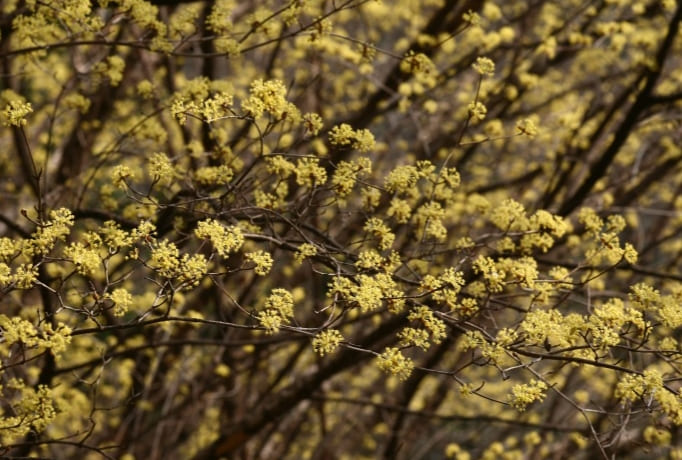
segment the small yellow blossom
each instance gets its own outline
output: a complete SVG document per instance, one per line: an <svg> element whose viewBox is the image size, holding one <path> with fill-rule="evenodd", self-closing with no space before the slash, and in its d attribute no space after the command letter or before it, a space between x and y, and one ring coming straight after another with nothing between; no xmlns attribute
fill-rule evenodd
<svg viewBox="0 0 682 460"><path fill-rule="evenodd" d="M240 249L244 241L244 238L240 228L235 226L225 227L213 219L204 220L199 222L195 231L195 235L200 238L209 239L218 253L224 257Z"/></svg>
<svg viewBox="0 0 682 460"><path fill-rule="evenodd" d="M490 59L486 57L478 57L476 61L472 66L480 75L485 76L490 76L494 75L495 67L494 62Z"/></svg>
<svg viewBox="0 0 682 460"><path fill-rule="evenodd" d="M33 112L33 110L30 102L24 102L17 100L10 100L4 110L3 113L5 119L3 123L6 126L17 126L17 127L26 125L27 121L25 117L29 114Z"/></svg>
<svg viewBox="0 0 682 460"><path fill-rule="evenodd" d="M294 258L297 264L301 264L304 259L317 255L317 248L313 244L307 243L303 243L305 244L300 245L294 256Z"/></svg>
<svg viewBox="0 0 682 460"><path fill-rule="evenodd" d="M120 316L124 315L132 304L133 300L132 296L129 291L123 288L118 288L111 292L109 297L114 304L114 312L113 312L115 316Z"/></svg>
<svg viewBox="0 0 682 460"><path fill-rule="evenodd" d="M379 240L379 247L384 250L390 248L394 242L395 236L390 230L388 226L379 218L371 218L366 221L364 228L365 231Z"/></svg>
<svg viewBox="0 0 682 460"><path fill-rule="evenodd" d="M414 365L413 361L402 354L398 348L391 347L387 347L382 354L377 357L377 362L380 369L397 376L401 380L407 380L413 371Z"/></svg>
<svg viewBox="0 0 682 460"><path fill-rule="evenodd" d="M487 113L487 109L485 105L479 101L472 101L468 106L468 111L470 117L476 120L481 120L485 119Z"/></svg>
<svg viewBox="0 0 682 460"><path fill-rule="evenodd" d="M524 412L527 406L536 401L542 401L545 395L544 391L548 388L544 382L532 379L528 384L518 384L513 387L509 398L512 405L515 408L520 412Z"/></svg>
<svg viewBox="0 0 682 460"><path fill-rule="evenodd" d="M305 127L306 131L310 133L311 135L316 136L323 127L323 121L321 117L316 113L307 113L302 116L303 122L303 126Z"/></svg>
<svg viewBox="0 0 682 460"><path fill-rule="evenodd" d="M333 353L344 339L340 332L335 329L327 329L319 333L313 338L312 345L315 352L322 356Z"/></svg>
<svg viewBox="0 0 682 460"><path fill-rule="evenodd" d="M538 129L536 125L531 118L526 118L517 122L516 127L518 134L524 135L529 137L533 137L538 134Z"/></svg>
<svg viewBox="0 0 682 460"><path fill-rule="evenodd" d="M259 251L247 253L245 257L250 260L255 264L254 271L257 274L263 276L268 274L272 266L273 262L272 256L268 253L264 251L260 250Z"/></svg>
<svg viewBox="0 0 682 460"><path fill-rule="evenodd" d="M296 183L299 185L311 188L314 186L324 185L327 180L327 174L325 169L319 165L319 161L317 159L309 158L304 158L299 160L298 159L296 170L295 168L296 178Z"/></svg>

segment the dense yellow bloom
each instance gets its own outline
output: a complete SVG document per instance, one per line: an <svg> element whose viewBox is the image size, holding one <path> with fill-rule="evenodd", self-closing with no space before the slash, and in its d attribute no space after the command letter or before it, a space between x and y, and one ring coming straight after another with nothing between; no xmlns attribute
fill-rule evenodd
<svg viewBox="0 0 682 460"><path fill-rule="evenodd" d="M23 126L27 124L26 116L33 112L32 105L28 102L24 102L16 100L11 100L4 109L3 114L4 119L3 124L6 126Z"/></svg>
<svg viewBox="0 0 682 460"><path fill-rule="evenodd" d="M383 257L379 253L372 249L360 252L358 259L355 264L358 268L367 269L374 269L379 268L384 261Z"/></svg>
<svg viewBox="0 0 682 460"><path fill-rule="evenodd" d="M349 125L344 123L333 127L329 134L330 143L339 146L349 146L360 151L365 152L370 150L374 147L375 143L374 137L368 129L355 130Z"/></svg>
<svg viewBox="0 0 682 460"><path fill-rule="evenodd" d="M260 323L265 329L267 333L272 334L278 332L283 323L293 317L294 313L293 310L294 302L292 294L285 289L277 288L272 290L266 300L262 311L258 312L256 316Z"/></svg>
<svg viewBox="0 0 682 460"><path fill-rule="evenodd" d="M298 249L295 254L294 258L297 264L301 264L304 259L317 255L317 248L312 244L308 243L304 243L298 247Z"/></svg>
<svg viewBox="0 0 682 460"><path fill-rule="evenodd" d="M528 230L530 223L523 205L512 199L507 199L498 206L492 209L489 217L491 222L500 229L504 231L524 231Z"/></svg>
<svg viewBox="0 0 682 460"><path fill-rule="evenodd" d="M71 340L71 328L59 322L55 330L50 323L45 323L38 328L31 323L18 317L8 317L4 314L0 314L0 329L2 330L4 341L9 345L16 343L22 343L30 348L49 349L55 356L64 351Z"/></svg>
<svg viewBox="0 0 682 460"><path fill-rule="evenodd" d="M392 192L405 193L415 186L420 177L418 169L414 166L408 165L399 166L392 170L386 177L384 181L384 185L388 191Z"/></svg>
<svg viewBox="0 0 682 460"><path fill-rule="evenodd" d="M476 61L472 66L480 75L485 76L490 76L494 75L495 68L495 64L491 59L484 57L478 57Z"/></svg>
<svg viewBox="0 0 682 460"><path fill-rule="evenodd" d="M272 289L270 296L266 299L265 306L266 309L271 309L277 312L281 317L286 318L293 317L293 309L294 303L292 294L285 289L280 288Z"/></svg>
<svg viewBox="0 0 682 460"><path fill-rule="evenodd" d="M410 327L407 327L397 334L400 341L401 347L409 347L416 346L426 350L430 347L429 338L429 332L423 329L419 329Z"/></svg>
<svg viewBox="0 0 682 460"><path fill-rule="evenodd" d="M319 133L323 126L323 121L319 114L315 113L307 113L302 116L304 127L311 135L315 136Z"/></svg>
<svg viewBox="0 0 682 460"><path fill-rule="evenodd" d="M317 159L309 158L305 158L298 160L295 171L296 175L296 183L299 185L311 188L315 186L323 185L327 180L327 174L325 169L319 165L319 161Z"/></svg>
<svg viewBox="0 0 682 460"><path fill-rule="evenodd" d="M443 321L435 317L434 313L428 307L420 306L413 309L408 316L409 321L414 321L421 322L423 326L428 332L431 341L437 344L441 342L446 336L446 326Z"/></svg>
<svg viewBox="0 0 682 460"><path fill-rule="evenodd" d="M362 312L374 310L381 307L383 298L383 293L381 287L376 278L369 275L358 275L359 284L352 296L352 299L356 301Z"/></svg>
<svg viewBox="0 0 682 460"><path fill-rule="evenodd" d="M536 125L533 120L529 118L525 118L517 122L516 129L519 134L525 135L531 137L536 136L538 132L538 129Z"/></svg>
<svg viewBox="0 0 682 460"><path fill-rule="evenodd" d="M121 316L125 314L129 309L133 302L132 296L128 290L122 288L118 288L111 292L109 297L114 304L114 308L113 312L115 316Z"/></svg>
<svg viewBox="0 0 682 460"><path fill-rule="evenodd" d="M71 260L76 265L78 272L84 275L92 275L96 273L101 265L102 260L97 251L88 245L86 246L79 242L75 242L64 249L64 256Z"/></svg>
<svg viewBox="0 0 682 460"><path fill-rule="evenodd" d="M533 379L532 378L528 384L518 384L513 387L509 398L512 405L515 408L520 412L524 412L528 405L536 401L542 401L545 395L544 391L548 388L544 382Z"/></svg>
<svg viewBox="0 0 682 460"><path fill-rule="evenodd" d="M149 160L148 169L149 176L161 184L169 184L176 178L178 174L175 167L166 154L159 152L152 154Z"/></svg>
<svg viewBox="0 0 682 460"><path fill-rule="evenodd" d="M396 376L401 380L407 380L413 371L414 365L413 361L402 354L397 348L391 347L387 347L382 354L377 357L377 363L380 369Z"/></svg>
<svg viewBox="0 0 682 460"><path fill-rule="evenodd" d="M162 276L166 278L173 278L178 275L180 266L179 251L175 244L166 240L162 240L153 249L151 254L150 265Z"/></svg>
<svg viewBox="0 0 682 460"><path fill-rule="evenodd" d="M355 185L358 178L366 176L371 172L371 162L366 158L361 158L351 162L341 161L337 166L331 181L334 187L336 192L339 197L346 197L352 190Z"/></svg>
<svg viewBox="0 0 682 460"><path fill-rule="evenodd" d="M395 236L390 230L388 226L380 219L376 218L370 218L365 222L364 230L371 235L379 240L379 247L382 249L386 249L390 248L393 243Z"/></svg>
<svg viewBox="0 0 682 460"><path fill-rule="evenodd" d="M245 254L245 257L250 260L255 264L254 271L257 274L263 276L269 273L273 263L272 255L264 251L260 250L258 251L252 252Z"/></svg>
<svg viewBox="0 0 682 460"><path fill-rule="evenodd" d="M240 249L244 241L244 238L240 228L235 226L225 227L213 219L198 222L195 232L196 237L210 240L218 254L224 257Z"/></svg>
<svg viewBox="0 0 682 460"><path fill-rule="evenodd" d="M394 197L391 201L390 207L387 212L387 215L395 218L398 223L406 223L409 219L412 213L412 207L408 201L400 198Z"/></svg>
<svg viewBox="0 0 682 460"><path fill-rule="evenodd" d="M321 456L320 441L341 457L418 455L422 445L456 460L470 460L469 446L483 459L565 456L573 448L592 449L589 421L620 413L593 427L608 455L618 451L619 435L625 432L635 455L682 457L674 447L674 424L682 424L682 396L679 385L682 284L677 278L682 201L672 184L682 181L677 121L680 87L678 41L658 63L677 1L607 0L577 11L580 1L546 2L532 11L526 2L486 1L473 11L447 9L443 0L239 2L177 2L172 8L151 0L8 0L2 3L4 73L10 88L0 91L0 142L6 154L0 156L0 370L0 443L7 454L87 456L83 445L59 443L88 432L95 448L108 439L136 440L138 428L161 440L163 433L183 433L178 442L110 446L122 459L149 453L183 458L232 456L258 450L273 418L295 416L267 441L265 452L297 458ZM470 429L449 431L434 447L424 440L434 426L414 424L408 445L393 444L390 423L376 418L376 408L388 407L475 419L481 413L511 421L510 411L535 410L519 424L493 423L481 449ZM232 453L214 429L229 407L236 426L248 425L249 437ZM562 393L551 399L567 414L552 433L532 426L543 421L540 403L551 385ZM319 404L296 404L301 387L326 400L323 428L311 415ZM636 82L646 68L653 72L655 87ZM419 386L400 385L417 367ZM643 90L649 107L632 103ZM363 366L362 357L377 356L372 366ZM622 101L633 116L618 116ZM414 390L405 407L401 391ZM382 370L391 376L377 386ZM363 430L346 429L348 419Z"/></svg>
<svg viewBox="0 0 682 460"><path fill-rule="evenodd" d="M271 115L274 119L280 120L288 119L296 121L300 119L300 113L294 105L286 100L286 88L283 82L279 80L272 80L264 81L259 79L254 81L250 86L249 97L242 102L241 106L244 111L250 114L255 118L259 118L265 113Z"/></svg>
<svg viewBox="0 0 682 460"><path fill-rule="evenodd" d="M322 356L333 353L344 339L340 332L335 329L328 329L323 331L322 331L315 336L312 341L312 345L315 352Z"/></svg>
<svg viewBox="0 0 682 460"><path fill-rule="evenodd" d="M474 262L474 270L482 275L486 282L491 292L501 292L505 284L506 272L498 267L494 260L488 257L478 257Z"/></svg>

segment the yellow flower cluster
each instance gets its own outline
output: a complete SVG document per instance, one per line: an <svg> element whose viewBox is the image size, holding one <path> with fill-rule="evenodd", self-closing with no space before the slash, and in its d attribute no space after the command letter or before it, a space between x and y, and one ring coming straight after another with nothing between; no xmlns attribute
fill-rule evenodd
<svg viewBox="0 0 682 460"><path fill-rule="evenodd" d="M400 290L390 274L388 273L378 273L374 275L361 274L357 276L355 283L349 278L339 276L335 277L333 281L329 286L329 297L340 296L348 301L359 306L362 312L372 311L380 308L384 299L387 301L390 312L399 312L404 307L404 293Z"/></svg>
<svg viewBox="0 0 682 460"><path fill-rule="evenodd" d="M18 100L10 100L4 109L2 114L4 119L2 123L6 126L16 126L18 127L26 125L27 121L25 117L29 114L33 112L33 110L30 102L25 102Z"/></svg>
<svg viewBox="0 0 682 460"><path fill-rule="evenodd" d="M400 70L405 73L413 76L418 83L432 87L436 84L437 70L435 65L428 56L423 53L415 53L411 50L406 53L406 54L400 63Z"/></svg>
<svg viewBox="0 0 682 460"><path fill-rule="evenodd" d="M570 230L570 226L564 219L559 216L554 215L544 210L538 210L532 215L528 221L527 233L523 235L520 243L522 248L529 250L535 247L540 248L544 253L554 245L555 240L561 238ZM520 222L526 222L521 217Z"/></svg>
<svg viewBox="0 0 682 460"><path fill-rule="evenodd" d="M179 250L175 244L166 240L162 240L154 247L151 254L150 265L162 276L166 278L172 278L176 276L180 264L179 257Z"/></svg>
<svg viewBox="0 0 682 460"><path fill-rule="evenodd" d="M447 230L444 225L442 220L445 216L445 211L440 203L435 201L429 201L417 209L414 215L415 219L415 223L417 227L423 229L424 236L432 238L440 242L444 241L447 236Z"/></svg>
<svg viewBox="0 0 682 460"><path fill-rule="evenodd" d="M643 432L643 437L646 442L650 444L658 445L662 446L669 445L671 440L671 432L662 428L650 425L645 428Z"/></svg>
<svg viewBox="0 0 682 460"><path fill-rule="evenodd" d="M44 255L50 252L57 241L64 241L69 234L74 223L74 216L67 208L60 208L50 212L48 221L40 225L25 244L24 252L28 255Z"/></svg>
<svg viewBox="0 0 682 460"><path fill-rule="evenodd" d="M404 165L402 166L398 166L388 173L384 180L384 186L389 192L404 193L411 192L417 183L421 175L417 167L410 165Z"/></svg>
<svg viewBox="0 0 682 460"><path fill-rule="evenodd" d="M462 15L462 16L464 20L468 23L473 26L479 26L481 22L481 18L480 15L472 10L469 10Z"/></svg>
<svg viewBox="0 0 682 460"><path fill-rule="evenodd" d="M616 264L622 260L632 264L636 263L638 254L634 247L629 242L622 246L618 234L625 228L626 224L625 220L622 216L616 215L610 215L605 222L592 208L582 208L578 214L579 222L583 224L588 232L594 239L598 245L586 251L586 257L591 263L596 264L604 262L611 264Z"/></svg>
<svg viewBox="0 0 682 460"><path fill-rule="evenodd" d="M490 292L500 292L503 290L505 283L506 273L500 269L492 258L485 256L480 256L474 261L473 265L474 271L481 274L486 282L487 285Z"/></svg>
<svg viewBox="0 0 682 460"><path fill-rule="evenodd" d="M454 443L450 443L446 446L445 453L445 457L450 458L457 460L470 460L470 454L461 448L458 444Z"/></svg>
<svg viewBox="0 0 682 460"><path fill-rule="evenodd" d="M308 133L315 137L323 127L323 121L319 114L315 113L307 113L303 115L303 125Z"/></svg>
<svg viewBox="0 0 682 460"><path fill-rule="evenodd" d="M151 178L161 184L170 184L178 175L176 168L166 154L161 152L157 152L152 154L149 159L148 166L148 173Z"/></svg>
<svg viewBox="0 0 682 460"><path fill-rule="evenodd" d="M248 253L244 256L255 264L254 271L257 275L263 276L268 274L273 264L273 260L271 255L269 253L262 250Z"/></svg>
<svg viewBox="0 0 682 460"><path fill-rule="evenodd" d="M362 152L366 152L374 148L375 144L374 137L370 131L366 129L354 130L350 125L343 123L343 124L335 126L329 131L329 139L331 144L344 147L349 146Z"/></svg>
<svg viewBox="0 0 682 460"><path fill-rule="evenodd" d="M372 217L367 220L363 228L365 232L371 235L375 238L379 240L379 247L384 250L389 249L392 245L395 239L395 235L391 231L389 227L380 219L375 217Z"/></svg>
<svg viewBox="0 0 682 460"><path fill-rule="evenodd" d="M304 259L317 255L317 249L315 245L309 243L305 243L300 245L297 250L294 256L294 260L295 260L297 264L301 264Z"/></svg>
<svg viewBox="0 0 682 460"><path fill-rule="evenodd" d="M277 175L279 178L284 179L288 178L296 169L295 165L287 160L283 156L277 155L272 156L268 156L265 161L266 163L266 169L270 174Z"/></svg>
<svg viewBox="0 0 682 460"><path fill-rule="evenodd" d="M401 347L409 347L416 346L421 348L426 351L430 347L429 336L429 332L423 329L419 329L410 327L406 327L398 333L398 338L400 339L400 343Z"/></svg>
<svg viewBox="0 0 682 460"><path fill-rule="evenodd" d="M312 158L303 158L298 160L295 171L296 175L296 183L301 186L305 186L311 188L325 184L327 180L327 174L325 169L319 165L319 160Z"/></svg>
<svg viewBox="0 0 682 460"><path fill-rule="evenodd" d="M0 441L4 442L18 436L25 436L32 430L39 433L45 430L48 425L55 419L57 412L54 403L54 397L51 390L45 385L38 385L35 389L26 385L18 379L11 379L6 385L7 389L17 393L16 401L11 406L13 410L0 417ZM8 402L8 397L4 395L3 399Z"/></svg>
<svg viewBox="0 0 682 460"><path fill-rule="evenodd" d="M199 109L199 113L208 124L230 114L233 103L233 98L232 94L223 91L215 94L211 97L203 101Z"/></svg>
<svg viewBox="0 0 682 460"><path fill-rule="evenodd" d="M397 197L394 197L391 201L387 214L390 217L394 217L397 223L407 223L412 213L412 207L408 201Z"/></svg>
<svg viewBox="0 0 682 460"><path fill-rule="evenodd" d="M322 331L315 336L312 341L312 345L315 352L322 356L333 353L344 339L341 333L335 329L328 329L323 331Z"/></svg>
<svg viewBox="0 0 682 460"><path fill-rule="evenodd" d="M428 274L423 277L420 287L423 292L431 293L433 299L440 304L446 305L452 311L457 310L460 306L457 297L464 285L463 273L455 271L453 267L448 267L438 277Z"/></svg>
<svg viewBox="0 0 682 460"><path fill-rule="evenodd" d="M352 161L340 161L332 178L332 183L338 196L342 198L347 196L351 192L357 181L358 177L365 177L371 173L371 161L367 158L363 157Z"/></svg>
<svg viewBox="0 0 682 460"><path fill-rule="evenodd" d="M538 132L538 128L533 120L529 118L526 118L521 120L516 123L516 129L519 134L527 136L532 137L536 136Z"/></svg>
<svg viewBox="0 0 682 460"><path fill-rule="evenodd" d="M113 312L115 316L123 316L128 310L132 304L133 300L132 296L129 291L123 288L116 288L108 297L114 303L114 308Z"/></svg>
<svg viewBox="0 0 682 460"><path fill-rule="evenodd" d="M123 77L123 72L125 68L125 61L119 56L110 56L96 65L94 70L101 76L107 78L112 86L118 86Z"/></svg>
<svg viewBox="0 0 682 460"><path fill-rule="evenodd" d="M177 275L177 279L179 283L179 287L186 288L198 286L201 280L208 270L208 262L203 254L196 254L194 255L184 254L180 262Z"/></svg>
<svg viewBox="0 0 682 460"><path fill-rule="evenodd" d="M278 332L283 322L294 316L293 307L294 303L292 294L287 289L277 288L272 290L270 296L265 300L264 310L257 314L258 320L265 329L267 333L272 334Z"/></svg>
<svg viewBox="0 0 682 460"><path fill-rule="evenodd" d="M135 179L135 174L133 170L129 167L125 165L116 165L111 172L113 185L114 184L117 188L124 189L127 187L126 183L127 181Z"/></svg>
<svg viewBox="0 0 682 460"><path fill-rule="evenodd" d="M379 309L382 304L383 295L381 285L376 277L362 274L357 277L359 284L351 298L358 304L362 312L364 312Z"/></svg>
<svg viewBox="0 0 682 460"><path fill-rule="evenodd" d="M493 76L495 71L495 63L490 59L486 57L478 57L475 62L472 66L480 75L485 76Z"/></svg>
<svg viewBox="0 0 682 460"><path fill-rule="evenodd" d="M127 13L134 22L144 29L152 30L153 38L150 47L155 50L168 52L172 50L172 46L165 38L167 34L167 28L166 24L158 19L158 8L148 1L140 0L122 0L118 3L121 10ZM101 6L106 6L109 0L99 2L103 5Z"/></svg>
<svg viewBox="0 0 682 460"><path fill-rule="evenodd" d="M472 101L468 106L468 112L470 117L475 120L482 120L486 118L487 112L487 108L482 102L478 101Z"/></svg>
<svg viewBox="0 0 682 460"><path fill-rule="evenodd" d="M600 347L613 346L617 345L621 339L620 334L621 330L628 324L634 325L639 331L643 331L647 326L645 322L641 311L631 307L626 307L623 301L617 298L613 298L595 308L593 313L589 318L591 331L595 341L595 345Z"/></svg>
<svg viewBox="0 0 682 460"><path fill-rule="evenodd" d="M198 238L206 239L210 239L213 246L219 255L225 257L232 253L240 249L244 242L244 238L240 228L235 226L225 227L218 222L212 219L198 222L195 234Z"/></svg>
<svg viewBox="0 0 682 460"><path fill-rule="evenodd" d="M197 254L193 255L185 254L180 258L179 250L175 244L166 240L163 240L151 246L152 250L149 265L152 268L161 276L168 279L173 279L178 281L178 287L190 287L198 285L201 279L206 273L208 269L208 263L203 254Z"/></svg>
<svg viewBox="0 0 682 460"><path fill-rule="evenodd" d="M359 268L368 270L372 269L376 269L380 267L384 261L384 259L375 249L373 249L362 251L358 254L358 258L354 265Z"/></svg>
<svg viewBox="0 0 682 460"><path fill-rule="evenodd" d="M528 405L529 405L536 401L542 401L544 398L547 385L542 381L531 379L528 384L519 384L514 386L511 391L509 398L511 405L520 412L524 412Z"/></svg>
<svg viewBox="0 0 682 460"><path fill-rule="evenodd" d="M512 199L506 199L501 204L490 211L489 218L492 223L500 229L504 231L526 231L529 225L524 206Z"/></svg>
<svg viewBox="0 0 682 460"><path fill-rule="evenodd" d="M88 244L87 246L80 242L74 242L64 249L64 256L72 262L76 267L78 272L83 275L90 276L94 275L101 266L102 260L96 248Z"/></svg>
<svg viewBox="0 0 682 460"><path fill-rule="evenodd" d="M495 263L495 267L502 273L509 277L511 281L519 283L520 286L529 289L534 289L536 286L536 281L538 277L537 261L531 257L520 257L516 259L508 258L501 258Z"/></svg>
<svg viewBox="0 0 682 460"><path fill-rule="evenodd" d="M660 292L645 284L640 283L633 286L629 295L633 308L643 311L651 312L656 315L663 325L675 329L682 326L682 309L680 309L680 304L682 300L682 289L678 289L670 295L661 295Z"/></svg>
<svg viewBox="0 0 682 460"><path fill-rule="evenodd" d="M408 320L421 322L423 327L428 331L428 336L433 343L439 344L446 336L446 325L441 319L436 318L432 310L425 306L419 306L412 309L412 310L408 316Z"/></svg>
<svg viewBox="0 0 682 460"><path fill-rule="evenodd" d="M585 322L582 316L575 313L571 313L565 316L555 308L550 310L536 310L529 312L521 323L520 328L529 344L557 346L564 348L575 344L581 336L577 333L585 331L586 327Z"/></svg>
<svg viewBox="0 0 682 460"><path fill-rule="evenodd" d="M463 351L479 349L483 358L488 361L494 364L499 364L505 356L505 351L503 346L496 342L491 342L486 339L480 331L467 331L464 336L462 341L460 342L460 346Z"/></svg>
<svg viewBox="0 0 682 460"><path fill-rule="evenodd" d="M232 180L234 172L228 165L221 165L219 166L206 166L197 169L194 174L195 180L201 184L206 185L226 185Z"/></svg>
<svg viewBox="0 0 682 460"><path fill-rule="evenodd" d="M0 314L0 329L2 330L4 345L0 350L6 351L9 346L15 343L21 343L30 348L36 348L39 350L50 350L56 356L65 350L67 346L71 341L71 329L60 322L55 330L50 323L44 323L38 328L30 322L15 316L10 318L3 314Z"/></svg>
<svg viewBox="0 0 682 460"><path fill-rule="evenodd" d="M380 369L396 376L401 380L407 380L411 374L414 368L414 364L412 360L404 356L398 348L392 347L387 347L377 358L377 363Z"/></svg>
<svg viewBox="0 0 682 460"><path fill-rule="evenodd" d="M235 8L236 4L235 0L216 0L212 6L211 11L206 20L207 27L212 31L218 34L224 34L229 32L232 27L232 19L233 9Z"/></svg>
<svg viewBox="0 0 682 460"><path fill-rule="evenodd" d="M271 80L265 81L258 79L253 82L250 87L250 94L248 98L242 102L241 106L244 111L255 118L261 117L265 113L269 113L276 121L287 119L295 121L299 121L301 116L299 111L295 105L286 100L286 86L279 80Z"/></svg>

